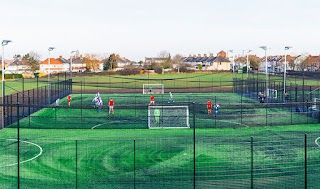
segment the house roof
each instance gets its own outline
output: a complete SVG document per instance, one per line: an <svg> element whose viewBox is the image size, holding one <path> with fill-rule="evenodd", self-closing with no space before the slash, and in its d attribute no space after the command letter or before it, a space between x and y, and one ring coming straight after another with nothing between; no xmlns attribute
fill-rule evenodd
<svg viewBox="0 0 320 189"><path fill-rule="evenodd" d="M57 60L63 63L69 63L69 60L68 60L64 58L61 57L57 58ZM50 61L51 61L51 60L50 59ZM51 62L50 63L51 65Z"/></svg>
<svg viewBox="0 0 320 189"><path fill-rule="evenodd" d="M316 64L320 64L320 56L308 56L302 63L307 65Z"/></svg>
<svg viewBox="0 0 320 189"><path fill-rule="evenodd" d="M78 64L76 63L80 64L83 64L84 62L82 57L75 57L77 58L72 58L72 63L74 64ZM70 62L70 58L68 61Z"/></svg>
<svg viewBox="0 0 320 189"><path fill-rule="evenodd" d="M214 62L231 62L225 58L224 58L220 56L219 56L215 58Z"/></svg>
<svg viewBox="0 0 320 189"><path fill-rule="evenodd" d="M16 59L14 60L11 62L10 62L8 66L17 66L24 65L28 66L28 63L27 62L23 60Z"/></svg>
<svg viewBox="0 0 320 189"><path fill-rule="evenodd" d="M64 63L54 58L50 58L50 64L62 64ZM43 61L39 64L43 65L47 65L48 63L48 59L47 59Z"/></svg>
<svg viewBox="0 0 320 189"><path fill-rule="evenodd" d="M145 57L145 61L160 61L168 59L167 58L163 58L155 57L154 58L150 57Z"/></svg>

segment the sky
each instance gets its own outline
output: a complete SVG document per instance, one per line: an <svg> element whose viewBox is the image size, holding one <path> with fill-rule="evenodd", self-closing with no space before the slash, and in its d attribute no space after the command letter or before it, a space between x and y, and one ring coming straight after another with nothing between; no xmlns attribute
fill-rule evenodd
<svg viewBox="0 0 320 189"><path fill-rule="evenodd" d="M63 56L68 58L72 50L79 50L80 54L93 53L105 56L112 53L116 53L131 60L137 61L142 60L146 57L157 57L161 51L168 51L171 55L180 54L187 56L191 54L217 53L221 50L227 51L232 49L237 54L243 55L244 50L253 49L252 54L263 56L265 52L258 47L264 45L268 47L267 54L284 54L284 46L290 46L294 47L286 53L291 54L310 53L314 55L320 55L319 43L320 39L320 1L314 0L219 0L124 0L6 0L0 0L0 40L9 39L14 42L5 47L5 58L10 59L16 54L25 54L31 51L39 53L44 60L48 55L48 47L52 46L57 48L51 52L51 57Z"/></svg>

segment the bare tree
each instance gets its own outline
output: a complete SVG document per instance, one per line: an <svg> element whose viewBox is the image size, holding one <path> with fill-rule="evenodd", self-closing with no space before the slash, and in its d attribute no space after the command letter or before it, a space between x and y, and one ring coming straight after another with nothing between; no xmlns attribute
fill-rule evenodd
<svg viewBox="0 0 320 189"><path fill-rule="evenodd" d="M177 69L179 75L180 72L180 67L182 67L184 57L180 54L176 54L172 59L173 67L174 65Z"/></svg>
<svg viewBox="0 0 320 189"><path fill-rule="evenodd" d="M22 60L26 62L30 67L30 68L33 73L37 70L39 70L39 66L40 56L39 54L33 51L28 52L30 53L25 54L22 58Z"/></svg>
<svg viewBox="0 0 320 189"><path fill-rule="evenodd" d="M171 68L172 68L172 62L170 53L167 51L162 51L158 54L158 58L159 57L161 61L162 73L164 72L164 69Z"/></svg>

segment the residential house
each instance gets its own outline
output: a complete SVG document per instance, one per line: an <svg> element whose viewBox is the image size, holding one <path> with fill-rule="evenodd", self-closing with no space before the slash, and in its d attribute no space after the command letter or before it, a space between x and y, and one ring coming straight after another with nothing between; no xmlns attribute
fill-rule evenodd
<svg viewBox="0 0 320 189"><path fill-rule="evenodd" d="M226 53L222 53L225 51L222 51L218 53L216 57L213 56L213 53L210 53L210 56L207 56L207 54L204 54L202 57L201 54L198 54L198 56L194 55L188 55L190 56L186 58L182 61L185 63L191 64L195 69L199 69L201 64L202 66L202 70L215 70L228 71L231 69L231 65L229 60L226 59Z"/></svg>
<svg viewBox="0 0 320 189"><path fill-rule="evenodd" d="M313 56L309 55L301 64L302 64L301 67L306 71L319 71L320 67L320 56Z"/></svg>
<svg viewBox="0 0 320 189"><path fill-rule="evenodd" d="M152 57L145 57L145 62L143 63L147 64L156 63L161 63L167 60L167 58Z"/></svg>
<svg viewBox="0 0 320 189"><path fill-rule="evenodd" d="M123 70L125 66L126 66L130 65L132 61L129 61L131 60L124 58L126 57L120 57L120 55L118 54L116 54L116 58L118 66L119 67L115 69L118 70Z"/></svg>
<svg viewBox="0 0 320 189"><path fill-rule="evenodd" d="M20 56L16 56L13 60L9 62L10 63L6 66L5 73L8 74L21 74L25 72L31 72L31 69L29 65L26 61L22 60L22 57Z"/></svg>
<svg viewBox="0 0 320 189"><path fill-rule="evenodd" d="M274 56L268 56L268 72L283 72L284 70L285 59L284 55L276 55ZM294 56L286 55L286 59L287 65L286 69L289 70L294 70L298 63L299 65L304 59L301 61L300 59L299 63L294 60L298 59L297 60L300 58ZM265 57L263 57L262 56L260 65L259 70L265 72Z"/></svg>
<svg viewBox="0 0 320 189"><path fill-rule="evenodd" d="M309 55L305 54L302 54L298 56L294 59L293 70L297 71L298 70L303 70L303 61L307 59Z"/></svg>
<svg viewBox="0 0 320 189"><path fill-rule="evenodd" d="M61 62L62 62L63 66L63 72L69 72L70 70L70 60L66 59L61 56L58 56L60 57L56 59ZM51 65L51 62L50 63Z"/></svg>
<svg viewBox="0 0 320 189"><path fill-rule="evenodd" d="M62 57L57 58L59 59L51 58L50 59L50 65L49 67L48 59L45 60L40 63L40 72L42 72L48 74L50 69L50 73L66 72L64 71L66 71L68 67L68 63L64 62L64 60L62 60Z"/></svg>
<svg viewBox="0 0 320 189"><path fill-rule="evenodd" d="M73 56L72 61L72 72L82 72L86 71L86 65L83 59L82 55L74 57ZM72 59L70 59L69 58L68 62L71 62L70 60ZM99 67L100 69L100 64Z"/></svg>

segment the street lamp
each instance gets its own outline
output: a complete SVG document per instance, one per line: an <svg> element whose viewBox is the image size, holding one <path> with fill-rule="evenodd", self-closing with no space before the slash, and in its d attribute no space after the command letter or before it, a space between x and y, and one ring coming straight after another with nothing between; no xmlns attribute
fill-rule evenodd
<svg viewBox="0 0 320 189"><path fill-rule="evenodd" d="M49 47L48 50L49 55L48 56L48 105L52 104L51 103L50 98L51 97L50 94L50 52L56 48L54 47Z"/></svg>
<svg viewBox="0 0 320 189"><path fill-rule="evenodd" d="M293 47L287 46L285 47L284 56L285 60L284 61L284 77L283 75L284 81L284 85L283 94L287 93L286 92L286 71L287 67L286 56L286 51L290 49L291 48Z"/></svg>
<svg viewBox="0 0 320 189"><path fill-rule="evenodd" d="M10 40L3 40L1 44L2 44L2 124L1 128L4 128L4 94L5 96L4 92L5 94L4 81L4 63L5 65L4 60L4 46L9 45L7 44L13 41Z"/></svg>
<svg viewBox="0 0 320 189"><path fill-rule="evenodd" d="M261 46L259 47L265 51L265 60L266 58L265 64L265 68L266 82L266 89L265 93L267 94L265 94L267 98L266 98L268 102L268 96L269 96L268 92L269 94L268 89L268 69L267 71L268 67L268 63L267 54L267 49L269 49L265 46Z"/></svg>
<svg viewBox="0 0 320 189"><path fill-rule="evenodd" d="M251 51L252 53L252 50L248 50L247 53L247 77L248 79L249 67L249 62L248 55Z"/></svg>
<svg viewBox="0 0 320 189"><path fill-rule="evenodd" d="M234 51L233 50L229 50L228 52L232 53L233 60L232 65L232 71L234 75L234 69L235 65L234 58Z"/></svg>
<svg viewBox="0 0 320 189"><path fill-rule="evenodd" d="M70 65L69 69L70 73L69 79L73 78L72 77L72 57L73 53L77 53L78 51L79 50L75 51L71 51L70 60Z"/></svg>

